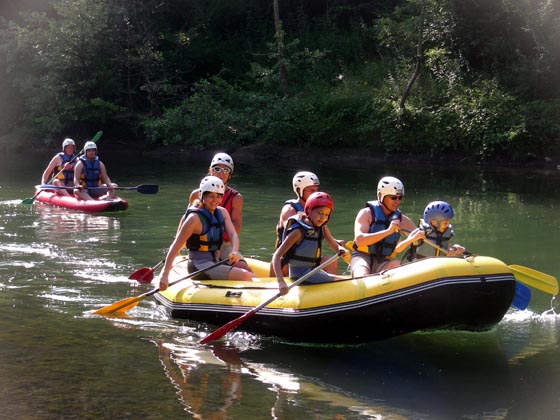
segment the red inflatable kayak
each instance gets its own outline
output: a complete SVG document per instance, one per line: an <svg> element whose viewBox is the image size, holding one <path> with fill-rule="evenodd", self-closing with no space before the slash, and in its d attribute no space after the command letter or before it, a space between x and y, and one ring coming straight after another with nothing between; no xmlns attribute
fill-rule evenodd
<svg viewBox="0 0 560 420"><path fill-rule="evenodd" d="M97 212L120 211L128 209L128 202L123 199L118 197L111 200L101 200L97 199L93 200L80 200L73 196L62 196L51 190L42 190L36 198L36 201L65 208L87 212Z"/></svg>

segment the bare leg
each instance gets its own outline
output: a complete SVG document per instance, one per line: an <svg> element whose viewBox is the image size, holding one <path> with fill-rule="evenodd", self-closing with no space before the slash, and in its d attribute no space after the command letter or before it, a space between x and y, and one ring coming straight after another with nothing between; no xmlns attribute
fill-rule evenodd
<svg viewBox="0 0 560 420"><path fill-rule="evenodd" d="M70 196L69 190L63 189L57 189L56 191L58 195L65 196ZM52 181L54 186L59 186L63 187L66 186L65 183L57 179L57 180Z"/></svg>
<svg viewBox="0 0 560 420"><path fill-rule="evenodd" d="M254 274L251 272L240 268L234 267L230 270L228 277L228 280L235 280L250 281L254 278Z"/></svg>
<svg viewBox="0 0 560 420"><path fill-rule="evenodd" d="M338 274L338 260L334 260L334 261L325 267L325 271L330 274ZM321 263L322 263L329 259L331 257L324 257L321 259Z"/></svg>

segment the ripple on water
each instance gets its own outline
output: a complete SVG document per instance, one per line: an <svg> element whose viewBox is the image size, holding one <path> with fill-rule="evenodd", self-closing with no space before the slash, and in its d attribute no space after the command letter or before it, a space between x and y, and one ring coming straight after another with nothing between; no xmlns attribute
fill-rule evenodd
<svg viewBox="0 0 560 420"><path fill-rule="evenodd" d="M522 311L514 311L507 314L499 325L498 330L503 339L503 343L504 350L508 357L509 364L517 364L524 360L549 351L558 347L558 341L560 325L560 315L556 314L549 310L543 313L539 313L528 310ZM550 359L547 363L551 368L557 365L556 360ZM542 357L543 362L548 358Z"/></svg>

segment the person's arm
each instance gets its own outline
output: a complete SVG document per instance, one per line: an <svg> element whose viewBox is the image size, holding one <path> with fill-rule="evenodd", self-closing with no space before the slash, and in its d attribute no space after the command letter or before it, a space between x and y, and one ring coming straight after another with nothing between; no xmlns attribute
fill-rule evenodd
<svg viewBox="0 0 560 420"><path fill-rule="evenodd" d="M401 228L404 229L408 230L410 232L417 228L417 224L416 224L407 216L403 214L402 215L402 219L400 225Z"/></svg>
<svg viewBox="0 0 560 420"><path fill-rule="evenodd" d="M168 285L168 279L169 273L173 267L174 261L183 246L193 233L198 233L202 232L202 224L198 215L193 213L189 215L181 227L178 233L170 246L166 257L164 266L161 273L159 287L162 291L167 289Z"/></svg>
<svg viewBox="0 0 560 420"><path fill-rule="evenodd" d="M283 228L285 228L288 219L293 216L297 214L297 211L289 204L285 204L287 205L284 205L281 211L280 218L280 223Z"/></svg>
<svg viewBox="0 0 560 420"><path fill-rule="evenodd" d="M187 205L187 207L194 205L195 200L200 200L200 189L194 189L191 193L189 197L189 201Z"/></svg>
<svg viewBox="0 0 560 420"><path fill-rule="evenodd" d="M100 176L102 181L108 188L110 190L114 189L114 187L107 173L106 166L102 163L104 162L99 162L100 168Z"/></svg>
<svg viewBox="0 0 560 420"><path fill-rule="evenodd" d="M79 160L74 169L74 186L77 188L79 188L81 184L81 179L80 179L82 172L83 168L83 164L81 160Z"/></svg>
<svg viewBox="0 0 560 420"><path fill-rule="evenodd" d="M355 225L354 229L355 233L354 241L358 247L367 246L371 245L380 241L391 234L399 231L399 227L400 221L397 219L392 220L388 228L380 231L379 232L369 233L369 228L372 222L371 213L370 208L363 208L358 214L355 221Z"/></svg>
<svg viewBox="0 0 560 420"><path fill-rule="evenodd" d="M343 241L337 241L332 235L328 226L324 226L323 230L324 232L324 238L327 242L333 251L336 253L343 251L346 253L348 251L345 247L345 242Z"/></svg>
<svg viewBox="0 0 560 420"><path fill-rule="evenodd" d="M230 216L227 210L222 207L218 207L216 211L220 211L223 217L225 225L225 230L227 233L231 242L232 248L230 255L226 256L230 259L230 263L234 264L238 262L240 258L239 249L239 239L237 233L233 224Z"/></svg>
<svg viewBox="0 0 560 420"><path fill-rule="evenodd" d="M459 244L453 244L453 245L449 247L447 252L447 256L456 256L464 254L466 252L466 248Z"/></svg>
<svg viewBox="0 0 560 420"><path fill-rule="evenodd" d="M230 217L235 229L238 234L241 232L242 224L242 219L243 199L242 195L239 193L234 196L232 203Z"/></svg>
<svg viewBox="0 0 560 420"><path fill-rule="evenodd" d="M420 240L424 240L425 238L425 234L424 230L420 228L415 228L417 229L412 230L410 234L402 241L401 241L396 245L395 250L398 254L402 251L407 247L413 243Z"/></svg>
<svg viewBox="0 0 560 420"><path fill-rule="evenodd" d="M44 171L42 175L41 182L42 184L46 184L48 181L49 175L53 172L54 168L60 165L61 161L61 157L57 155L53 157Z"/></svg>
<svg viewBox="0 0 560 420"><path fill-rule="evenodd" d="M284 279L282 272L281 259L296 243L300 242L303 238L303 232L299 229L294 229L289 233L283 241L278 249L274 252L272 260L273 268L276 275L279 287L279 292L283 295L288 293L288 287Z"/></svg>

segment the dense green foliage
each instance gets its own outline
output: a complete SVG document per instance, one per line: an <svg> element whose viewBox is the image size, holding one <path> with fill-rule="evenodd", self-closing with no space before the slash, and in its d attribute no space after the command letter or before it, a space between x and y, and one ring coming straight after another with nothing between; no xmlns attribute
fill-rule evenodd
<svg viewBox="0 0 560 420"><path fill-rule="evenodd" d="M451 153L481 160L499 157L524 159L557 147L560 131L560 4L550 0L385 0L381 1L349 0L311 1L279 0L281 29L276 33L272 0L50 0L41 8L10 15L0 21L0 114L2 130L51 141L72 132L94 132L100 127L124 138L145 138L147 147L176 144L194 148L217 146L230 149L257 142L304 147L356 147L384 153L417 153L434 156ZM402 96L418 62L420 71L408 96ZM286 70L287 92L280 89L279 65ZM28 0L20 7L32 9L33 1Z"/></svg>

